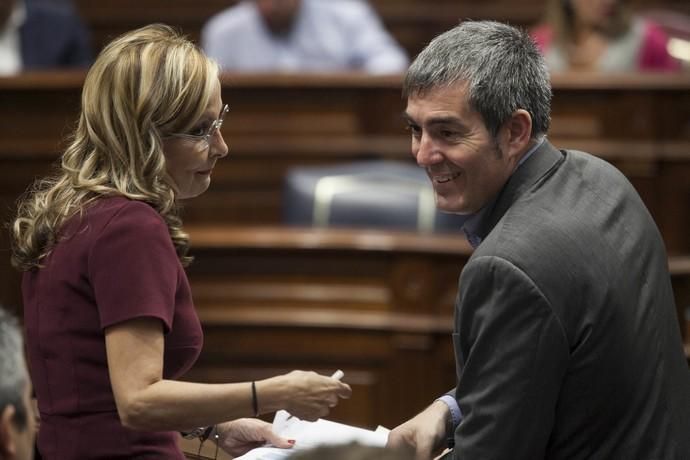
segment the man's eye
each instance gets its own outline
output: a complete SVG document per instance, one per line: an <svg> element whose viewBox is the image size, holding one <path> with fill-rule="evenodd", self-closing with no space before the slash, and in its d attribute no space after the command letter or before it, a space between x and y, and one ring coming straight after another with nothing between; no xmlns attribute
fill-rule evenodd
<svg viewBox="0 0 690 460"><path fill-rule="evenodd" d="M419 127L415 125L408 125L404 128L408 131L414 136L417 137L420 135L421 131Z"/></svg>
<svg viewBox="0 0 690 460"><path fill-rule="evenodd" d="M456 139L459 135L456 131L448 130L441 130L440 133L443 139Z"/></svg>

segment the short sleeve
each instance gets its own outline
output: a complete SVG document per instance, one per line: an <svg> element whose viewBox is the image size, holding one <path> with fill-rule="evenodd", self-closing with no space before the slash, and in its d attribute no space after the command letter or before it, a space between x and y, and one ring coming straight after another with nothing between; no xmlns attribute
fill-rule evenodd
<svg viewBox="0 0 690 460"><path fill-rule="evenodd" d="M148 205L141 202L129 201L112 216L95 238L89 256L89 273L100 318L100 326L104 328L131 319L143 317L152 317L161 319L164 324L165 334L170 331L174 314L175 296L180 266L167 226L158 213Z"/></svg>

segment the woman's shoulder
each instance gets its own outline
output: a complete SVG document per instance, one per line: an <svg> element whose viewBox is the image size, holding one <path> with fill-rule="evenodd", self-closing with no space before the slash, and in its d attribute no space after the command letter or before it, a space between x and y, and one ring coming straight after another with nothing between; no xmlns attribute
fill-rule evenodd
<svg viewBox="0 0 690 460"><path fill-rule="evenodd" d="M93 225L101 221L104 225L114 220L136 227L160 223L165 224L162 216L149 204L145 202L137 200L133 200L123 196L111 196L96 199L87 207L86 212L87 218Z"/></svg>
<svg viewBox="0 0 690 460"><path fill-rule="evenodd" d="M147 203L139 200L135 200L119 195L115 195L113 196L108 196L100 197L92 201L86 208L89 213L116 213L124 211L159 214Z"/></svg>

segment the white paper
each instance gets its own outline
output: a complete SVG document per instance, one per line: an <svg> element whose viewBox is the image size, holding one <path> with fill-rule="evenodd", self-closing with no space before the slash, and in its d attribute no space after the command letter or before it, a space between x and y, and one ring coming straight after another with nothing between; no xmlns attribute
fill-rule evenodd
<svg viewBox="0 0 690 460"><path fill-rule="evenodd" d="M294 451L307 449L326 444L344 444L352 442L357 442L361 444L382 447L386 445L389 430L380 426L374 431L355 427L322 419L312 422L304 421L292 416L285 411L278 411L274 417L273 426L273 431L283 437L289 439L295 439L295 446L290 449L282 449L268 446L254 449L243 456L235 458L238 460L280 460L288 458Z"/></svg>

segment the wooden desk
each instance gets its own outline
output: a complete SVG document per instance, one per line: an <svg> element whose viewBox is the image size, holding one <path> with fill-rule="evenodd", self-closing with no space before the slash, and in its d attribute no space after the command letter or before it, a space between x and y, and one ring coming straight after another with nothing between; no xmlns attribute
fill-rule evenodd
<svg viewBox="0 0 690 460"><path fill-rule="evenodd" d="M426 406L434 396L454 386L455 370L450 334L458 275L471 251L465 239L453 236L422 236L415 234L342 230L304 230L275 227L236 228L189 228L196 259L189 272L195 302L205 330L205 345L201 356L187 379L214 382L254 380L294 369L312 369L329 376L335 369L342 369L354 391L354 398L336 407L329 418L374 429L379 423L392 427Z"/></svg>

